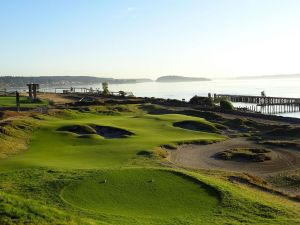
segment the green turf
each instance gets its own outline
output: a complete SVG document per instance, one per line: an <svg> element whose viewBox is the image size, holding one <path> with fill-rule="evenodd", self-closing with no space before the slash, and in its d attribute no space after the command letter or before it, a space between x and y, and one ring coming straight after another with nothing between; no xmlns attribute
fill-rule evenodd
<svg viewBox="0 0 300 225"><path fill-rule="evenodd" d="M222 140L226 137L214 133L202 132L174 127L174 123L182 121L194 121L205 124L212 124L201 118L175 114L157 115L147 115L131 105L118 108L101 106L84 113L70 110L60 111L51 116L41 115L36 119L21 118L33 126L19 134L26 124L15 119L13 123L7 126L1 136L2 140L6 140L8 146L12 146L20 142L20 138L31 137L27 150L0 161L0 224L145 224L213 224L217 225L222 224L279 224L297 224L300 220L299 205L267 193L237 185L232 184L215 176L206 175L181 169L166 169L161 163L161 159L150 153L159 146L166 145L174 146L178 143L201 141L207 142ZM128 131L134 134L125 138L106 139L94 133L82 135L66 131L62 128L77 125L85 127L91 124L95 125L117 127Z"/></svg>
<svg viewBox="0 0 300 225"><path fill-rule="evenodd" d="M184 218L188 217L193 218L203 216L207 217L218 207L219 197L217 192L207 188L195 179L193 180L168 171L145 169L125 169L119 170L105 171L100 175L91 177L72 183L63 190L62 195L63 199L70 204L76 207L83 209L91 210L95 212L127 216L150 217L159 218L178 217Z"/></svg>
<svg viewBox="0 0 300 225"><path fill-rule="evenodd" d="M28 101L27 97L21 96L20 99L20 107L23 108L33 108L41 106L45 106L48 105L48 102L44 100L42 100L39 102L34 102L32 103ZM15 97L7 96L0 96L0 107L15 107L16 105L16 99Z"/></svg>
<svg viewBox="0 0 300 225"><path fill-rule="evenodd" d="M180 115L156 116L130 116L126 115L110 116L99 116L92 114L85 114L82 118L69 120L61 119L53 119L43 122L43 126L39 130L33 134L29 148L27 152L0 162L0 166L6 167L41 166L48 166L62 168L80 168L85 169L122 166L137 158L142 158L136 154L143 150L150 150L158 146L165 144L187 141L210 140L221 140L225 137L216 134L192 131L172 127L172 123L176 121L191 119L192 117ZM113 139L108 139L98 138L93 135L82 138L72 133L56 131L58 128L70 125L80 124L85 125L90 123L118 127L136 134L127 138Z"/></svg>

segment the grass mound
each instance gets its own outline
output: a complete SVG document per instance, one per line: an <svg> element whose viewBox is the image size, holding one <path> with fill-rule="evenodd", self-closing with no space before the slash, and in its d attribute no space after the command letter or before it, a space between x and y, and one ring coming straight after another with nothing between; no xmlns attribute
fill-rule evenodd
<svg viewBox="0 0 300 225"><path fill-rule="evenodd" d="M47 224L81 224L86 222L78 218L73 218L64 212L57 209L48 207L41 204L36 201L30 200L25 199L18 196L7 194L0 192L0 207L1 211L0 222L1 225L10 225L15 224L13 225L19 224L17 225L30 224L34 225Z"/></svg>
<svg viewBox="0 0 300 225"><path fill-rule="evenodd" d="M260 141L260 144L270 145L274 146L285 147L300 148L300 141L298 140L267 140L265 141Z"/></svg>
<svg viewBox="0 0 300 225"><path fill-rule="evenodd" d="M126 216L151 217L167 218L170 217L198 217L202 214L207 215L211 213L213 209L218 206L219 200L218 192L197 180L186 175L169 171L148 169L125 169L123 170L112 170L104 172L96 176L91 177L75 182L68 186L62 191L61 195L64 200L73 206L95 212L121 215Z"/></svg>
<svg viewBox="0 0 300 225"><path fill-rule="evenodd" d="M265 133L264 136L272 137L289 138L287 139L294 138L300 138L300 127L287 127L289 126L285 127L276 128L270 131Z"/></svg>
<svg viewBox="0 0 300 225"><path fill-rule="evenodd" d="M251 130L251 127L247 126L249 125L246 121L248 120L244 119L236 118L234 119L228 120L224 122L224 126L225 125L234 130L244 131L248 131Z"/></svg>
<svg viewBox="0 0 300 225"><path fill-rule="evenodd" d="M62 131L74 133L82 136L79 137L91 137L95 135L93 134L97 134L103 137L108 139L115 138L124 138L133 134L132 132L119 128L107 126L103 126L91 124L92 125L69 125L58 128L57 131Z"/></svg>
<svg viewBox="0 0 300 225"><path fill-rule="evenodd" d="M197 121L181 121L173 123L173 126L185 129L197 131L207 132L216 133L220 133L220 130L218 129L213 125L209 123L204 123Z"/></svg>
<svg viewBox="0 0 300 225"><path fill-rule="evenodd" d="M268 182L270 182L273 186L281 188L285 190L286 190L293 195L293 194L297 194L298 196L297 196L300 202L300 194L299 196L300 191L300 170L298 169L299 170L285 171L274 175L267 178Z"/></svg>
<svg viewBox="0 0 300 225"><path fill-rule="evenodd" d="M16 154L27 149L27 145L29 140L30 134L36 129L37 125L33 120L20 118L20 119L7 120L3 121L0 122L0 159L7 158L8 156Z"/></svg>
<svg viewBox="0 0 300 225"><path fill-rule="evenodd" d="M271 152L271 151L267 149L249 148L236 148L232 149L217 153L215 156L216 158L224 160L244 161L255 162L263 162L269 160L271 160L271 157L267 154Z"/></svg>
<svg viewBox="0 0 300 225"><path fill-rule="evenodd" d="M64 126L57 129L57 131L64 131L73 133L81 135L94 134L96 134L96 131L91 127L87 125L66 125L68 126Z"/></svg>

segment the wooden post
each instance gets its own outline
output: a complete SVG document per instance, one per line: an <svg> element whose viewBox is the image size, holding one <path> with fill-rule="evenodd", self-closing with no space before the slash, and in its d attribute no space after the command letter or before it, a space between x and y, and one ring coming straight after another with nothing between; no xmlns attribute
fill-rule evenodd
<svg viewBox="0 0 300 225"><path fill-rule="evenodd" d="M20 98L19 93L20 92L16 91L16 109L18 113L20 110Z"/></svg>
<svg viewBox="0 0 300 225"><path fill-rule="evenodd" d="M37 84L33 84L32 86L34 87L32 87L33 91L33 99L36 100L37 98Z"/></svg>
<svg viewBox="0 0 300 225"><path fill-rule="evenodd" d="M27 84L28 88L28 91L30 100L32 100L32 84Z"/></svg>

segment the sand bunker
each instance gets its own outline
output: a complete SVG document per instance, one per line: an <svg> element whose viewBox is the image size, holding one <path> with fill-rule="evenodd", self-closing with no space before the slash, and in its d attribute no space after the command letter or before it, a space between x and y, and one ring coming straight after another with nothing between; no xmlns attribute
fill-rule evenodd
<svg viewBox="0 0 300 225"><path fill-rule="evenodd" d="M286 148L275 147L269 148L273 150L269 153L268 153L271 159L263 162L249 162L225 160L216 159L215 155L226 150L236 148L256 148L261 149L263 146L256 143L245 138L233 138L228 140L208 145L202 145L188 144L179 146L177 150L168 150L169 154L168 159L172 162L186 167L197 168L222 170L240 172L246 172L258 175L266 175L283 171L300 168L300 153L294 150Z"/></svg>
<svg viewBox="0 0 300 225"><path fill-rule="evenodd" d="M105 138L111 139L112 138L125 138L134 134L134 133L131 132L123 129L114 127L106 126L92 125L92 127L96 130L97 134L98 134L104 137Z"/></svg>
<svg viewBox="0 0 300 225"><path fill-rule="evenodd" d="M74 133L80 135L85 135L96 134L108 139L117 138L124 138L134 134L133 133L129 131L119 128L107 126L103 126L91 124L89 125L72 125L64 126L56 130L58 131L62 131Z"/></svg>

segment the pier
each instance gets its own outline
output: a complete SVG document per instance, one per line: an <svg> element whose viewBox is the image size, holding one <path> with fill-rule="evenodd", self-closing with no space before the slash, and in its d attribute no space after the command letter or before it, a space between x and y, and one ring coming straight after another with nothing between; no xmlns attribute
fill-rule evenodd
<svg viewBox="0 0 300 225"><path fill-rule="evenodd" d="M259 96L234 95L222 94L214 94L214 99L220 98L224 98L232 102L241 103L245 103L249 104L242 107L238 107L237 109L246 111L259 112L265 114L276 114L281 113L300 112L300 98L275 97Z"/></svg>

